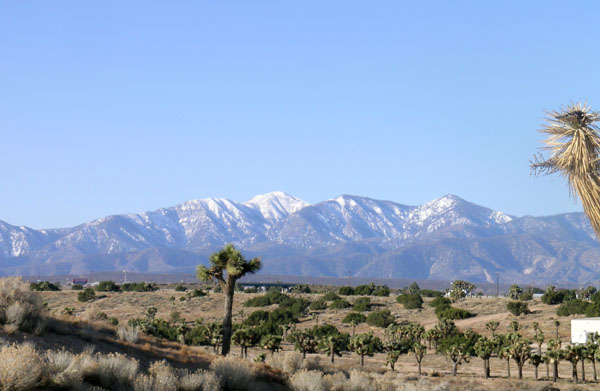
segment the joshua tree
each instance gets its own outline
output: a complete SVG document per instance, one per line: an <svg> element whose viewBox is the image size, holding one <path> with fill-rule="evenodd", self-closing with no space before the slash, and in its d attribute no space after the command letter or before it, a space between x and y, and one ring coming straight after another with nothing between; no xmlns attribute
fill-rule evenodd
<svg viewBox="0 0 600 391"><path fill-rule="evenodd" d="M535 380L538 380L538 368L539 366L542 362L542 356L539 354L535 353L533 354L532 354L529 360L529 361L534 367L534 372Z"/></svg>
<svg viewBox="0 0 600 391"><path fill-rule="evenodd" d="M463 361L468 362L469 358L468 353L464 350L462 346L457 345L453 345L448 349L447 354L448 358L453 362L453 376L457 376L457 370L459 365L461 365Z"/></svg>
<svg viewBox="0 0 600 391"><path fill-rule="evenodd" d="M538 329L535 334L534 338L538 346L538 354L541 355L541 348L545 340L545 336L542 330Z"/></svg>
<svg viewBox="0 0 600 391"><path fill-rule="evenodd" d="M557 340L561 339L559 337L559 330L560 322L559 320L555 320L554 322L555 328L555 339Z"/></svg>
<svg viewBox="0 0 600 391"><path fill-rule="evenodd" d="M531 349L528 341L517 334L517 335L511 338L511 344L509 347L509 351L511 356L517 364L518 370L518 375L519 379L522 379L522 371L523 367L526 362L531 356Z"/></svg>
<svg viewBox="0 0 600 391"><path fill-rule="evenodd" d="M223 341L221 354L225 356L229 353L231 341L232 329L232 320L233 298L235 289L236 281L248 273L255 273L261 268L261 262L259 258L254 258L248 261L243 256L232 244L228 244L220 251L212 254L209 259L211 264L209 268L201 265L197 267L197 279L204 281L217 281L223 291L226 295L223 324Z"/></svg>
<svg viewBox="0 0 600 391"><path fill-rule="evenodd" d="M412 352L413 352L418 365L418 372L420 376L422 373L422 361L424 356L426 352L426 346L422 344L419 342L415 342L412 346Z"/></svg>
<svg viewBox="0 0 600 391"><path fill-rule="evenodd" d="M597 237L600 233L600 183L599 164L600 140L596 123L600 118L600 113L593 111L585 104L578 103L569 105L558 111L548 112L547 125L539 131L548 135L545 149L550 152L550 157L544 160L543 156L539 155L534 160L531 167L534 172L548 174L559 173L566 177L572 193L578 195L582 203L584 211L588 217Z"/></svg>
<svg viewBox="0 0 600 391"><path fill-rule="evenodd" d="M561 349L561 343L559 339L548 340L548 349L546 353L548 358L549 362L553 364L553 381L556 382L558 378L558 365L560 361L563 357L563 352Z"/></svg>
<svg viewBox="0 0 600 391"><path fill-rule="evenodd" d="M264 336L263 336L260 341L260 345L265 349L271 351L271 355L272 357L273 353L281 349L281 347L282 337L278 335L269 334Z"/></svg>
<svg viewBox="0 0 600 391"><path fill-rule="evenodd" d="M349 348L360 356L361 367L364 366L364 356L373 356L373 354L380 351L382 347L381 341L371 333L357 335L351 338Z"/></svg>
<svg viewBox="0 0 600 391"><path fill-rule="evenodd" d="M564 350L564 358L572 364L572 376L574 381L578 383L578 378L577 365L579 361L583 359L584 349L583 345L568 345Z"/></svg>
<svg viewBox="0 0 600 391"><path fill-rule="evenodd" d="M487 330L491 331L492 335L495 335L495 333L500 324L499 321L490 321L485 324Z"/></svg>
<svg viewBox="0 0 600 391"><path fill-rule="evenodd" d="M342 356L342 352L348 348L349 340L349 335L345 333L343 334L337 333L333 333L323 337L319 343L319 349L327 354L331 357L331 362L334 363L334 359L335 355Z"/></svg>
<svg viewBox="0 0 600 391"><path fill-rule="evenodd" d="M474 347L475 353L483 360L484 366L484 377L487 379L490 375L490 367L489 360L492 355L494 348L492 341L484 337L482 337L475 343Z"/></svg>
<svg viewBox="0 0 600 391"><path fill-rule="evenodd" d="M587 359L589 359L592 363L593 369L593 373L594 381L597 381L596 362L598 358L598 354L600 353L599 348L599 333L593 333L588 336L588 340L586 346Z"/></svg>
<svg viewBox="0 0 600 391"><path fill-rule="evenodd" d="M303 354L303 358L306 358L306 354L315 352L315 347L316 349L318 343L312 333L308 332L296 331L291 333L288 339L295 344L295 349L299 351Z"/></svg>
<svg viewBox="0 0 600 391"><path fill-rule="evenodd" d="M510 346L503 346L499 351L499 355L498 353L499 358L506 360L507 366L507 377L509 378L511 377L510 366L510 360L512 356L511 355Z"/></svg>
<svg viewBox="0 0 600 391"><path fill-rule="evenodd" d="M251 329L247 327L241 327L235 331L232 335L232 339L234 343L240 345L241 351L241 357L247 357L247 353L248 347L254 346L256 343L256 333Z"/></svg>

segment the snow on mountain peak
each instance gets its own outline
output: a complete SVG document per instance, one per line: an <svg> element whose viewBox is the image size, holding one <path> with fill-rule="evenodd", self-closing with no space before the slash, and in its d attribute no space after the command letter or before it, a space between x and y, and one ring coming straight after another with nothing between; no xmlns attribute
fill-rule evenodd
<svg viewBox="0 0 600 391"><path fill-rule="evenodd" d="M278 220L298 211L303 208L310 205L310 204L296 197L292 196L280 191L276 191L252 197L252 199L244 203L244 205L257 210L267 219L271 219Z"/></svg>

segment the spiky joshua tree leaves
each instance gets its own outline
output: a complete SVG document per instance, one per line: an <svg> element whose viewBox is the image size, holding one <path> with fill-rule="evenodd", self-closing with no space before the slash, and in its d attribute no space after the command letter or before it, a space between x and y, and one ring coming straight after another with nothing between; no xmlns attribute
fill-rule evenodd
<svg viewBox="0 0 600 391"><path fill-rule="evenodd" d="M477 356L483 360L484 366L484 377L487 379L490 375L490 365L489 361L491 357L494 352L494 343L486 337L482 337L474 344L474 349Z"/></svg>
<svg viewBox="0 0 600 391"><path fill-rule="evenodd" d="M547 123L540 131L550 136L545 141L546 146L542 149L549 151L550 156L546 159L541 155L536 156L531 166L533 173L553 174L558 173L566 177L572 193L576 194L581 200L585 213L588 217L597 237L600 235L600 139L597 123L600 119L600 113L592 110L587 104L575 103L562 108L558 111L548 112Z"/></svg>
<svg viewBox="0 0 600 391"><path fill-rule="evenodd" d="M364 366L364 356L372 356L376 353L382 351L382 343L380 339L376 337L371 333L365 333L356 335L350 339L350 349L360 356L361 367Z"/></svg>
<svg viewBox="0 0 600 391"><path fill-rule="evenodd" d="M221 354L226 357L230 350L232 330L232 314L233 298L235 289L236 281L248 273L256 273L261 267L261 262L259 258L254 258L250 260L246 260L241 253L231 244L227 244L223 249L215 253L210 256L210 267L202 266L197 266L197 279L204 281L217 281L223 291L226 295L223 324L223 338Z"/></svg>

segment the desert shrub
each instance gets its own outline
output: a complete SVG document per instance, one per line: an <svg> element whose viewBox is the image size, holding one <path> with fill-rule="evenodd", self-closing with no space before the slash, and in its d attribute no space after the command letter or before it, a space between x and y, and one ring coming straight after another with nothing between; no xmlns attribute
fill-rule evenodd
<svg viewBox="0 0 600 391"><path fill-rule="evenodd" d="M354 295L355 293L354 288L349 286L341 286L338 291L339 295Z"/></svg>
<svg viewBox="0 0 600 391"><path fill-rule="evenodd" d="M173 369L163 361L156 361L150 365L148 371L149 375L153 378L154 382L154 391L178 391L178 379L175 375Z"/></svg>
<svg viewBox="0 0 600 391"><path fill-rule="evenodd" d="M248 300L244 304L244 306L249 307L262 307L277 304L279 304L287 299L294 299L278 291L271 291L264 295L258 296Z"/></svg>
<svg viewBox="0 0 600 391"><path fill-rule="evenodd" d="M282 363L282 367L283 371L291 375L292 375L301 369L303 365L304 360L302 354L294 351L295 352L286 352L283 358Z"/></svg>
<svg viewBox="0 0 600 391"><path fill-rule="evenodd" d="M72 290L82 290L84 289L83 285L79 284L73 284L71 287Z"/></svg>
<svg viewBox="0 0 600 391"><path fill-rule="evenodd" d="M451 304L451 300L449 298L440 296L441 297L437 297L430 302L429 305L432 307L436 308L439 306L448 306Z"/></svg>
<svg viewBox="0 0 600 391"><path fill-rule="evenodd" d="M118 292L120 289L119 285L118 285L113 281L108 280L106 281L101 281L96 288L96 291L101 292Z"/></svg>
<svg viewBox="0 0 600 391"><path fill-rule="evenodd" d="M549 286L541 298L541 301L546 304L553 305L562 303L563 301L567 301L576 299L577 293L575 290L570 290L564 289L556 290L554 286Z"/></svg>
<svg viewBox="0 0 600 391"><path fill-rule="evenodd" d="M194 289L191 294L191 297L202 297L207 295L207 294L204 290L200 289Z"/></svg>
<svg viewBox="0 0 600 391"><path fill-rule="evenodd" d="M180 292L185 292L187 289L188 288L182 285L177 285L174 289L175 291Z"/></svg>
<svg viewBox="0 0 600 391"><path fill-rule="evenodd" d="M533 291L530 289L529 289L525 291L519 296L519 300L524 301L529 301L533 300Z"/></svg>
<svg viewBox="0 0 600 391"><path fill-rule="evenodd" d="M95 359L97 366L97 375L102 386L108 388L112 389L116 388L125 389L131 388L138 373L139 367L139 362L134 359L118 353L112 353L105 355L96 355Z"/></svg>
<svg viewBox="0 0 600 391"><path fill-rule="evenodd" d="M371 307L371 302L370 298L366 297L359 297L354 301L353 306L353 311L361 312L365 311L369 311Z"/></svg>
<svg viewBox="0 0 600 391"><path fill-rule="evenodd" d="M586 314L589 308L593 306L593 304L579 299L575 299L564 302L558 307L556 312L558 316L566 316L578 314Z"/></svg>
<svg viewBox="0 0 600 391"><path fill-rule="evenodd" d="M321 299L325 301L333 301L341 298L334 292L328 292L324 294Z"/></svg>
<svg viewBox="0 0 600 391"><path fill-rule="evenodd" d="M74 389L74 390L81 389L84 372L84 368L80 364L80 360L78 356L64 350L58 351L48 350L46 353L46 368L45 370L48 380L61 388L69 390Z"/></svg>
<svg viewBox="0 0 600 391"><path fill-rule="evenodd" d="M465 319L475 315L467 310L453 307L448 305L444 306L445 305L436 306L435 313L438 319L446 319L450 320Z"/></svg>
<svg viewBox="0 0 600 391"><path fill-rule="evenodd" d="M366 296L370 295L374 292L375 288L374 284L371 284L367 285L360 285L354 288L354 295L359 295Z"/></svg>
<svg viewBox="0 0 600 391"><path fill-rule="evenodd" d="M385 297L389 296L391 292L389 287L385 285L380 285L376 286L372 293L372 295L381 297Z"/></svg>
<svg viewBox="0 0 600 391"><path fill-rule="evenodd" d="M181 376L178 383L179 389L182 391L220 391L221 387L220 380L215 373L209 371L199 370L195 372L184 371Z"/></svg>
<svg viewBox="0 0 600 391"><path fill-rule="evenodd" d="M323 373L319 371L311 370L313 371L304 370L295 373L290 379L290 384L293 391L327 391L328 389L323 379Z"/></svg>
<svg viewBox="0 0 600 391"><path fill-rule="evenodd" d="M74 307L66 307L60 312L64 315L68 315L70 316L74 315L75 309Z"/></svg>
<svg viewBox="0 0 600 391"><path fill-rule="evenodd" d="M365 322L367 318L363 314L355 312L350 312L343 318L342 323L348 324L353 323L359 324Z"/></svg>
<svg viewBox="0 0 600 391"><path fill-rule="evenodd" d="M129 291L136 292L153 292L159 290L158 284L154 283L149 283L141 282L137 283L133 282L128 282L130 283L125 283L121 286L121 290L131 292Z"/></svg>
<svg viewBox="0 0 600 391"><path fill-rule="evenodd" d="M22 345L5 345L0 348L0 383L2 390L13 391L29 391L33 389L41 383L44 372L44 362L35 349L32 344L24 344Z"/></svg>
<svg viewBox="0 0 600 391"><path fill-rule="evenodd" d="M226 390L253 391L258 389L254 380L254 374L249 364L236 358L230 357L226 357L213 360L210 367L221 380L223 388Z"/></svg>
<svg viewBox="0 0 600 391"><path fill-rule="evenodd" d="M267 321L269 317L270 312L261 310L260 310L252 312L246 319L245 319L243 323L250 326L256 326Z"/></svg>
<svg viewBox="0 0 600 391"><path fill-rule="evenodd" d="M6 331L15 331L19 329L23 331L32 331L41 332L45 323L45 309L39 294L28 290L26 286L20 278L16 277L0 278L0 325L3 325Z"/></svg>
<svg viewBox="0 0 600 391"><path fill-rule="evenodd" d="M419 292L422 297L435 297L433 298L441 297L443 296L443 292L435 290L427 289L421 289Z"/></svg>
<svg viewBox="0 0 600 391"><path fill-rule="evenodd" d="M182 332L182 330L170 322L162 318L146 319L135 318L128 321L128 325L134 328L137 326L140 330L146 334L173 341L177 341L179 336Z"/></svg>
<svg viewBox="0 0 600 391"><path fill-rule="evenodd" d="M418 309L422 308L423 300L419 293L405 293L397 296L397 302L402 304L405 309Z"/></svg>
<svg viewBox="0 0 600 391"><path fill-rule="evenodd" d="M513 301L507 303L507 310L513 314L513 315L518 316L522 314L526 314L530 312L529 311L527 303L520 301Z"/></svg>
<svg viewBox="0 0 600 391"><path fill-rule="evenodd" d="M30 286L30 290L33 291L60 291L61 289L60 284L56 284L48 281L40 281L42 282L31 283Z"/></svg>
<svg viewBox="0 0 600 391"><path fill-rule="evenodd" d="M311 290L309 285L305 284L297 284L292 287L291 291L295 293L311 293Z"/></svg>
<svg viewBox="0 0 600 391"><path fill-rule="evenodd" d="M309 309L314 311L319 310L323 310L327 309L327 303L323 300L318 300L314 301L309 305Z"/></svg>
<svg viewBox="0 0 600 391"><path fill-rule="evenodd" d="M337 299L333 301L332 301L330 305L329 306L330 309L342 309L350 307L351 305L347 300L343 299Z"/></svg>
<svg viewBox="0 0 600 391"><path fill-rule="evenodd" d="M140 328L137 326L132 327L130 326L122 326L117 329L117 336L119 340L124 341L135 344L139 340L139 336Z"/></svg>
<svg viewBox="0 0 600 391"><path fill-rule="evenodd" d="M78 301L83 302L87 302L95 299L96 298L95 291L91 288L85 288L84 290L78 293Z"/></svg>
<svg viewBox="0 0 600 391"><path fill-rule="evenodd" d="M384 328L394 323L395 318L394 317L389 310L383 310L379 311L375 311L369 314L366 319L367 324L371 326L380 327Z"/></svg>

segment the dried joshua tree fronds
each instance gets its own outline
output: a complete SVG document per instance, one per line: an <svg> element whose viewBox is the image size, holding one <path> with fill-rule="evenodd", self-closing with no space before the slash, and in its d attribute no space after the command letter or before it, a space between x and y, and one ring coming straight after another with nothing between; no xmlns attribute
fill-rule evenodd
<svg viewBox="0 0 600 391"><path fill-rule="evenodd" d="M587 104L578 103L565 106L559 111L548 112L547 125L539 131L549 135L542 150L549 151L550 157L544 160L541 154L535 157L530 169L535 173L549 174L558 173L566 177L572 194L580 197L585 213L589 219L597 237L600 237L600 137L598 133L599 129L595 122L600 121L600 113L592 110Z"/></svg>

